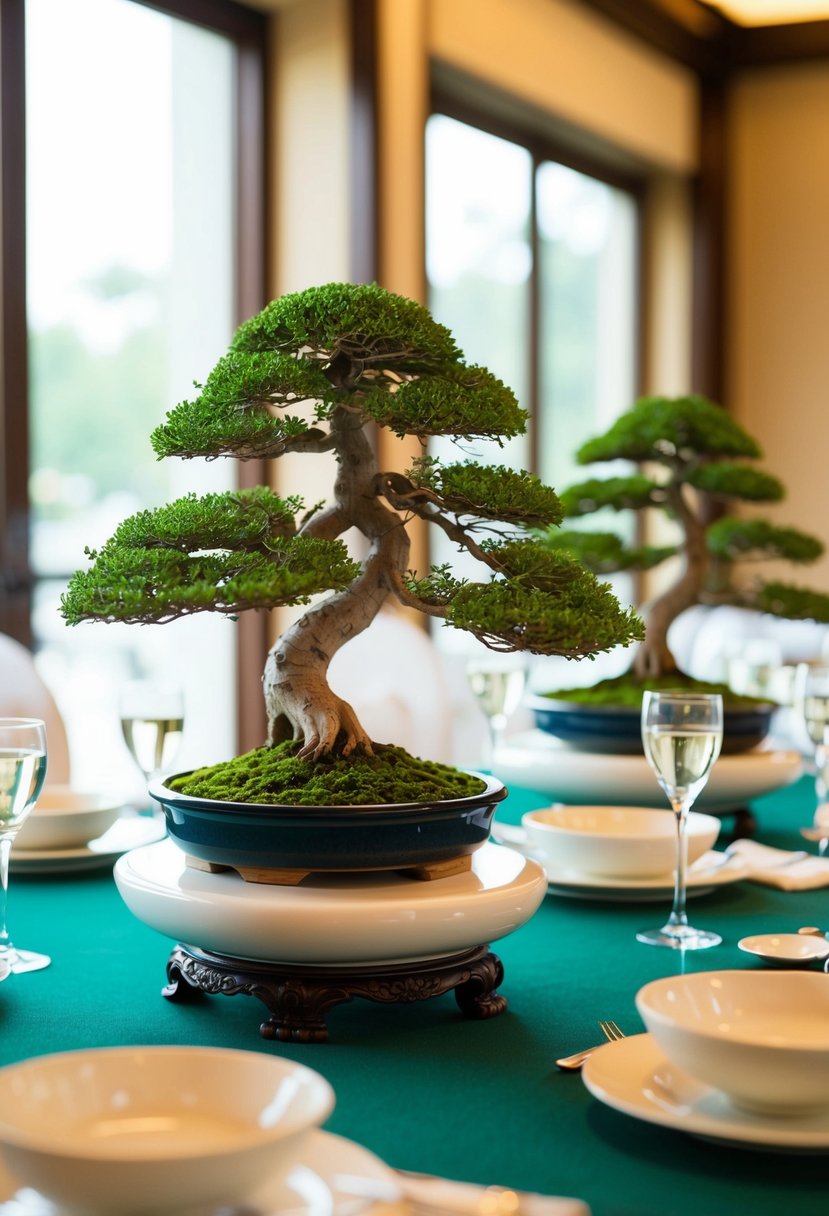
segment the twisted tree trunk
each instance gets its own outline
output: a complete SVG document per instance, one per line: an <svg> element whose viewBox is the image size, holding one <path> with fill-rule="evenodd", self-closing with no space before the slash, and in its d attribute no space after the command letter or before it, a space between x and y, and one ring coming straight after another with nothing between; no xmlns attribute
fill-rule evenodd
<svg viewBox="0 0 829 1216"><path fill-rule="evenodd" d="M668 503L673 510L684 534L682 549L684 567L681 576L667 591L640 610L645 622L645 638L636 651L633 667L634 673L639 679L658 677L676 671L677 664L668 644L668 629L681 612L698 603L705 582L708 563L708 553L705 541L705 526L686 498L680 484L672 484L668 489Z"/></svg>
<svg viewBox="0 0 829 1216"><path fill-rule="evenodd" d="M338 649L372 623L391 590L395 577L407 571L410 543L402 519L381 503L374 488L377 469L374 454L357 415L338 409L330 422L339 469L334 486L334 506L310 520L303 531L334 537L355 526L371 544L362 573L349 588L309 609L278 640L268 655L263 680L268 722L268 743L292 736L302 741L299 756L316 759L333 749L346 755L359 748L371 755L372 746L352 707L330 689L326 676L330 662Z"/></svg>

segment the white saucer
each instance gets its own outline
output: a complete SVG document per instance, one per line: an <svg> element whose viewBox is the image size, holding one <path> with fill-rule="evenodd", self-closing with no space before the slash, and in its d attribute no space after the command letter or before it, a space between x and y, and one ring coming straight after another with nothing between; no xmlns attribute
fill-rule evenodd
<svg viewBox="0 0 829 1216"><path fill-rule="evenodd" d="M285 1177L261 1188L243 1199L252 1207L286 1216L350 1216L367 1208L373 1196L392 1200L399 1192L399 1187L391 1170L373 1154L356 1143L324 1131L314 1131L301 1160ZM61 1216L62 1209L29 1188L21 1188L0 1162L0 1216ZM197 1211L177 1209L176 1216L205 1216L205 1209L201 1205Z"/></svg>
<svg viewBox="0 0 829 1216"><path fill-rule="evenodd" d="M569 898L624 902L655 902L670 898L674 889L673 874L650 878L618 879L590 875L556 866L540 857L536 857L547 875L549 894ZM689 869L687 875L687 894L689 898L702 896L721 886L728 885L746 878L748 874L747 867L736 857L723 862L724 853L712 850L702 856ZM529 851L526 833L522 827L494 822L491 829L494 839L517 850L526 856L537 856Z"/></svg>
<svg viewBox="0 0 829 1216"><path fill-rule="evenodd" d="M426 882L392 871L311 875L296 887L245 882L234 870L213 874L187 867L184 854L171 839L129 852L115 863L114 877L121 896L137 918L164 935L196 947L243 959L312 965L384 964L445 956L503 938L527 922L545 899L546 879L542 866L511 849L487 842L472 854L470 871Z"/></svg>
<svg viewBox="0 0 829 1216"><path fill-rule="evenodd" d="M51 850L44 849L32 850L12 848L10 858L10 869L14 872L29 874L47 874L93 870L111 867L119 856L131 849L160 840L167 834L164 820L159 816L126 815L120 818L101 836L82 847Z"/></svg>
<svg viewBox="0 0 829 1216"><path fill-rule="evenodd" d="M635 1118L712 1140L749 1148L772 1148L785 1151L829 1153L829 1110L809 1116L788 1115L778 1118L739 1110L729 1102L723 1093L693 1078L665 1060L651 1035L641 1034L602 1045L588 1058L583 1067L582 1078L587 1089L601 1102Z"/></svg>
<svg viewBox="0 0 829 1216"><path fill-rule="evenodd" d="M767 934L745 937L738 942L738 947L745 952L753 955L770 965L786 968L807 967L829 957L829 941L823 936L793 933Z"/></svg>
<svg viewBox="0 0 829 1216"><path fill-rule="evenodd" d="M604 804L665 807L665 799L643 754L626 755L580 752L540 730L513 735L497 750L492 767L497 776L507 783L535 790L566 804ZM799 751L770 750L761 747L745 753L719 756L707 783L695 804L695 809L713 813L723 813L743 806L748 801L795 782L804 770L804 758Z"/></svg>

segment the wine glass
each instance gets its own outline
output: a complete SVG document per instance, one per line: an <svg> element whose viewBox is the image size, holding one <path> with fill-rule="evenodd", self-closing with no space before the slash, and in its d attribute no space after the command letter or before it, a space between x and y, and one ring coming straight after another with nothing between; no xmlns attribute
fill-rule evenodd
<svg viewBox="0 0 829 1216"><path fill-rule="evenodd" d="M43 969L52 962L48 956L30 951L16 949L9 936L6 925L9 861L12 844L20 828L37 801L46 774L47 760L46 728L43 720L27 718L0 718L0 967L18 973Z"/></svg>
<svg viewBox="0 0 829 1216"><path fill-rule="evenodd" d="M523 695L526 679L526 660L522 654L493 655L468 659L466 666L467 681L487 720L491 762L501 741L509 718L518 707Z"/></svg>
<svg viewBox="0 0 829 1216"><path fill-rule="evenodd" d="M795 681L795 702L800 713L810 740L814 746L816 807L814 825L820 834L825 829L826 813L825 808L829 799L829 664L798 664ZM819 855L824 855L829 844L829 837L819 834Z"/></svg>
<svg viewBox="0 0 829 1216"><path fill-rule="evenodd" d="M642 704L641 725L645 755L670 803L676 818L677 854L673 907L668 921L661 928L637 932L637 940L646 943L686 949L702 949L720 944L722 938L714 932L695 929L689 925L685 908L686 897L687 846L686 829L688 812L705 785L721 749L723 729L723 706L720 694L645 691Z"/></svg>
<svg viewBox="0 0 829 1216"><path fill-rule="evenodd" d="M182 739L184 720L184 696L180 685L160 683L152 680L136 680L128 683L122 688L119 699L119 710L123 737L132 757L147 779L169 770L175 759Z"/></svg>

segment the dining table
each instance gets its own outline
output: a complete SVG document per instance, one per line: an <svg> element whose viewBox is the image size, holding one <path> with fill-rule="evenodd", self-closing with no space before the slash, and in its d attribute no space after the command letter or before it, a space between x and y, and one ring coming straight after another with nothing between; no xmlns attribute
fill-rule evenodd
<svg viewBox="0 0 829 1216"><path fill-rule="evenodd" d="M822 1150L802 1152L699 1138L680 1129L647 1122L607 1106L588 1091L579 1072L559 1071L554 1060L600 1040L599 1020L612 1018L628 1036L645 1030L634 1003L637 990L653 979L678 973L763 966L737 946L744 935L829 927L829 888L790 892L746 880L716 886L690 902L694 923L722 934L721 946L686 953L639 943L635 932L667 916L669 905L547 893L534 915L514 932L491 946L503 963L505 1011L482 1021L464 1018L450 992L417 1002L383 1003L356 998L330 1011L327 1043L266 1041L258 1034L261 1010L250 996L207 995L185 1004L164 999L167 960L176 943L138 920L124 905L109 866L96 870L12 873L8 907L10 932L17 946L48 952L53 964L43 971L11 976L0 985L0 1064L47 1053L123 1044L196 1044L279 1054L317 1069L333 1086L337 1101L325 1129L366 1147L391 1167L459 1180L582 1199L594 1216L825 1215L829 1198L829 1134ZM803 848L800 828L811 822L815 806L814 781L807 776L751 803L758 841L785 849ZM516 825L526 811L550 804L550 795L514 786L496 812L499 822ZM718 848L728 841L732 823L725 814Z"/></svg>

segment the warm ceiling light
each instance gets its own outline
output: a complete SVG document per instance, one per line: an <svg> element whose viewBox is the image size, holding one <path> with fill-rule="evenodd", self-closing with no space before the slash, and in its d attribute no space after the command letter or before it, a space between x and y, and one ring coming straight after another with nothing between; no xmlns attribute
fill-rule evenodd
<svg viewBox="0 0 829 1216"><path fill-rule="evenodd" d="M726 17L739 24L747 26L769 25L829 19L829 2L825 0L705 0L709 6L717 9Z"/></svg>

